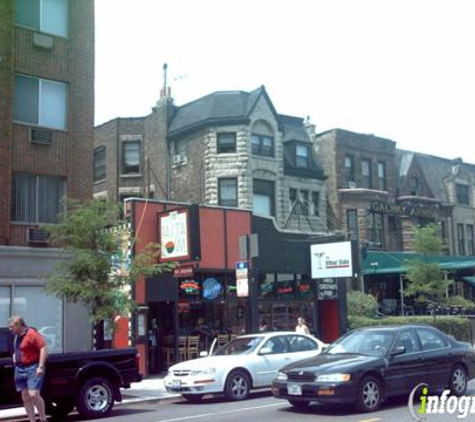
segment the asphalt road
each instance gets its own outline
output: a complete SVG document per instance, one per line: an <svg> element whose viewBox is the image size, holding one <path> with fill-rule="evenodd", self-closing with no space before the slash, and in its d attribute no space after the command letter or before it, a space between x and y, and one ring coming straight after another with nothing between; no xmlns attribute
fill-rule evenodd
<svg viewBox="0 0 475 422"><path fill-rule="evenodd" d="M223 399L217 398L205 399L202 404L196 405L189 404L185 401L179 400L156 402L140 403L116 407L111 416L100 420L110 422L256 422L305 422L309 421L328 422L398 422L413 421L407 409L407 399L402 398L388 401L379 412L367 414L358 414L346 406L327 407L313 404L307 411L296 411L285 401L273 399L269 392L253 394L250 399L240 403L232 402L227 402ZM427 415L426 421L432 421L441 422L462 420L453 415ZM79 421L79 417L72 415L67 421ZM468 393L472 395L475 394L475 388L472 387ZM466 420L474 420L471 414Z"/></svg>

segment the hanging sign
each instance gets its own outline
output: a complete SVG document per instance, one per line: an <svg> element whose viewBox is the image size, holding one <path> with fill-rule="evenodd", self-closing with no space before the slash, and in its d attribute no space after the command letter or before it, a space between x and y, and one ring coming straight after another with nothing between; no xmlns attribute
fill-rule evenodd
<svg viewBox="0 0 475 422"><path fill-rule="evenodd" d="M350 240L343 242L329 243L323 244L311 245L311 273L313 279L330 278L349 277L353 277L352 258L352 249Z"/></svg>
<svg viewBox="0 0 475 422"><path fill-rule="evenodd" d="M338 300L338 288L337 279L326 278L328 279L323 279L318 281L317 285L318 292L317 290L317 295L319 300Z"/></svg>

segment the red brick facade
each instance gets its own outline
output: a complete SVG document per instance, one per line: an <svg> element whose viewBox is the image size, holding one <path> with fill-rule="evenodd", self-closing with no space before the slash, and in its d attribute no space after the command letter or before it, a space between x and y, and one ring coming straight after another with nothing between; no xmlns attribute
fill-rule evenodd
<svg viewBox="0 0 475 422"><path fill-rule="evenodd" d="M33 38L38 31L14 25L14 13L15 1L5 0L0 3L0 182L2 188L2 198L0 202L0 244L27 245L27 225L11 224L12 192L12 174L19 173L65 177L67 197L83 200L92 197L92 162L94 103L94 0L69 1L69 37L46 36L52 40L52 48L41 48L35 45ZM52 138L51 145L38 145L30 141L30 126L12 122L12 104L14 73L23 74L67 83L67 119L66 130L51 130Z"/></svg>

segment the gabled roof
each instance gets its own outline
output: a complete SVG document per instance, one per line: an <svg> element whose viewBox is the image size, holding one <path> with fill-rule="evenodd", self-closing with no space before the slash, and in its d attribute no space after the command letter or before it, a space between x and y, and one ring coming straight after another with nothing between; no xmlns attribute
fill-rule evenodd
<svg viewBox="0 0 475 422"><path fill-rule="evenodd" d="M258 101L262 97L264 97L272 111L278 120L276 111L263 85L257 89L250 92L240 91L218 91L205 96L179 107L175 107L175 113L171 121L169 128L169 136L173 136L185 132L196 129L205 125L244 122L248 120Z"/></svg>

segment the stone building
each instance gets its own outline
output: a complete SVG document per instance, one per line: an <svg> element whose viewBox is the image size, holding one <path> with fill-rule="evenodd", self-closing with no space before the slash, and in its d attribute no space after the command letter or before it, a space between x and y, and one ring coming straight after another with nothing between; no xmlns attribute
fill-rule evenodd
<svg viewBox="0 0 475 422"><path fill-rule="evenodd" d="M49 244L43 231L38 228L44 223L56 223L58 215L64 208L63 197L83 200L92 197L92 163L94 104L94 0L71 1L67 0L44 1L1 0L0 5L0 181L3 195L0 201L0 260L7 259L8 265L1 266L0 279L0 325L6 325L6 316L12 312L21 313L35 326L47 330L52 350L73 349L89 343L88 330L81 330L82 336L71 337L70 341L63 339L63 324L68 306L44 294L43 268L53 269L55 263L64 259L59 250L53 248L45 249ZM88 325L87 316L70 308L69 317ZM39 314L37 305L44 311Z"/></svg>
<svg viewBox="0 0 475 422"><path fill-rule="evenodd" d="M279 228L292 230L325 233L327 229L325 177L312 147L315 134L314 127L302 118L278 114L263 86L251 92L235 91L216 92L181 106L174 106L169 89L162 90L160 99L150 115L140 118L118 118L97 127L95 133L95 172L94 193L96 197L106 196L115 200L133 196L146 196L177 201L190 201L196 203L253 209L256 214L273 216Z"/></svg>

